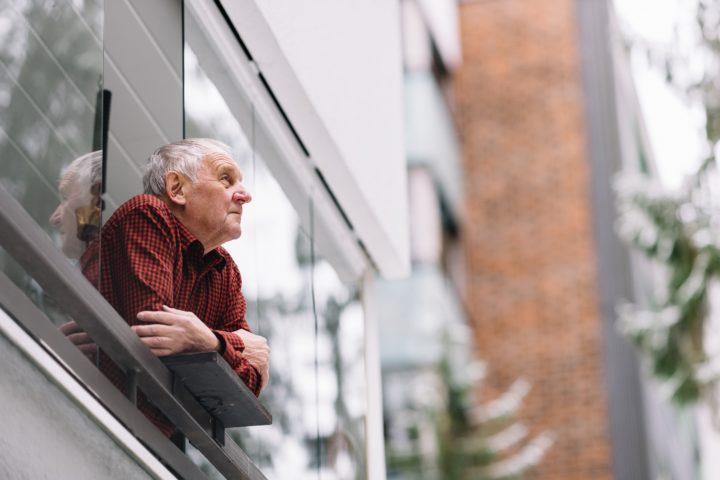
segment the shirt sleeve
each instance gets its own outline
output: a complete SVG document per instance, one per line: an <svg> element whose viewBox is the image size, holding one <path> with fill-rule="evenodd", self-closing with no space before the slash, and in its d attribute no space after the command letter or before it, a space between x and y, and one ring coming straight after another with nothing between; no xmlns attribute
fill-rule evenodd
<svg viewBox="0 0 720 480"><path fill-rule="evenodd" d="M215 333L221 341L221 349L223 357L243 381L257 396L260 392L261 381L259 372L243 356L244 344L240 337L232 332L239 329L251 330L245 318L246 308L246 302L241 290L241 277L237 266L229 259L227 268L228 272L226 289L228 302L226 313L223 324L216 329Z"/></svg>
<svg viewBox="0 0 720 480"><path fill-rule="evenodd" d="M175 237L169 222L161 212L151 206L144 206L132 210L123 221L118 223L107 242L102 245L104 261L100 268L110 268L109 276L115 299L114 305L122 317L131 325L143 323L136 318L140 311L160 311L163 305L173 306L174 281L173 276L173 254L175 246Z"/></svg>

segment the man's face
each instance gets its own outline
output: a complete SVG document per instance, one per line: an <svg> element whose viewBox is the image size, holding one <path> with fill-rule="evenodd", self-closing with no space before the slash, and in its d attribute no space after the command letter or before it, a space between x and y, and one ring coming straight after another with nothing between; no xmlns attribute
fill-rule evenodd
<svg viewBox="0 0 720 480"><path fill-rule="evenodd" d="M80 257L86 248L86 244L78 236L78 228L76 215L75 213L78 208L85 207L92 204L93 197L90 191L90 185L78 185L77 181L71 180L66 176L60 180L59 191L62 200L50 217L50 224L60 232L61 240L61 248L64 254L70 258L76 259Z"/></svg>
<svg viewBox="0 0 720 480"><path fill-rule="evenodd" d="M251 201L251 197L242 184L243 176L237 164L227 155L220 153L214 153L206 156L198 173L197 181L191 184L186 191L186 198L185 213L193 222L199 230L195 235L204 239L204 248L209 249L214 248L230 240L238 238L241 234L241 220L243 205Z"/></svg>

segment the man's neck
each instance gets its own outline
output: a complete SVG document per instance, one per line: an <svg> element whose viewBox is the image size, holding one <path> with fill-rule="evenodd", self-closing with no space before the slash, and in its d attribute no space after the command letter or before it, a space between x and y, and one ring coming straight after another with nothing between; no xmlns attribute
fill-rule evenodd
<svg viewBox="0 0 720 480"><path fill-rule="evenodd" d="M162 197L163 202L167 205L171 212L180 223L200 242L203 247L205 255L220 246L220 245L212 241L211 236L203 235L201 231L202 229L185 214L184 206L175 203L171 201L166 197Z"/></svg>

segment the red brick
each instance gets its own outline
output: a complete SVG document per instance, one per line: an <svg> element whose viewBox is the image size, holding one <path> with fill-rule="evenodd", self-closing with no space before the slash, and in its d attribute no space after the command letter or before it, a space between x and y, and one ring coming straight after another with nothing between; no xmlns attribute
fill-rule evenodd
<svg viewBox="0 0 720 480"><path fill-rule="evenodd" d="M453 97L463 147L466 199L463 238L466 259L465 300L474 328L479 356L489 362L489 376L478 393L488 399L504 391L519 376L534 384L519 416L536 433L548 429L556 433L556 443L532 476L535 480L608 479L612 476L605 393L602 368L601 332L589 192L586 134L583 122L583 94L579 67L576 14L573 0L481 0L461 3L460 12L464 61L455 78Z"/></svg>

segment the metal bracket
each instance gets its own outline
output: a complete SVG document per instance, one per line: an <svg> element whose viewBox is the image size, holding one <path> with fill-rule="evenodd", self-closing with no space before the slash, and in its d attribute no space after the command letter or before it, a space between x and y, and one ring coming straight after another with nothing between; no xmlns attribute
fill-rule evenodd
<svg viewBox="0 0 720 480"><path fill-rule="evenodd" d="M225 442L225 427L221 420L216 417L213 417L212 426L213 424L213 430L212 434L214 439L219 445L224 446Z"/></svg>
<svg viewBox="0 0 720 480"><path fill-rule="evenodd" d="M130 400L132 404L137 406L137 394L138 376L138 372L134 369L129 369L125 371L126 375L126 397Z"/></svg>
<svg viewBox="0 0 720 480"><path fill-rule="evenodd" d="M178 396L183 387L183 383L180 377L180 376L173 372L171 372L172 374L172 393L174 396Z"/></svg>

